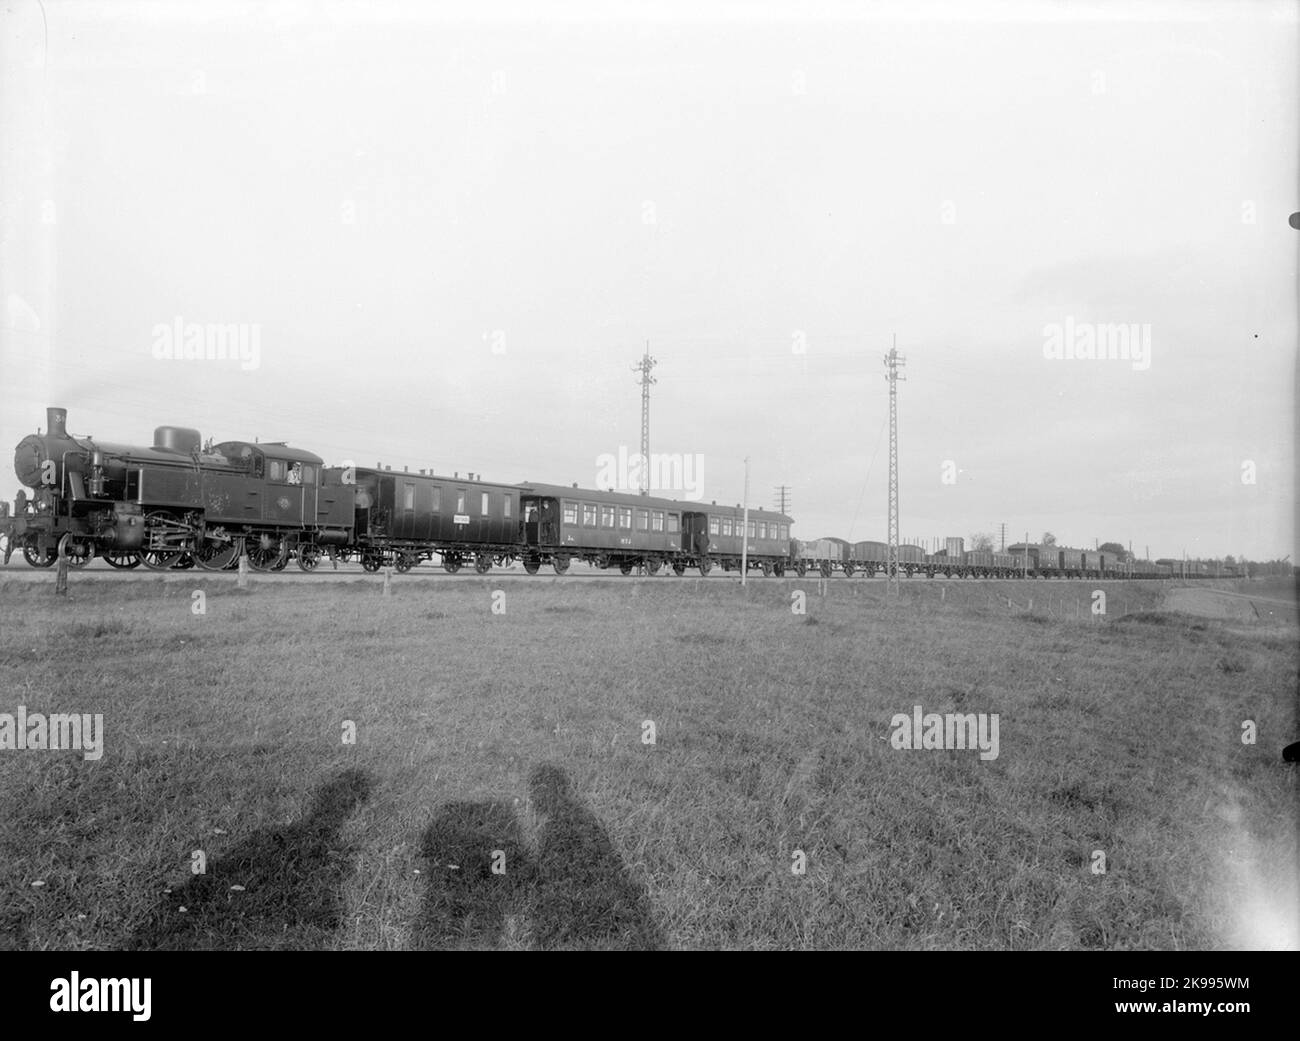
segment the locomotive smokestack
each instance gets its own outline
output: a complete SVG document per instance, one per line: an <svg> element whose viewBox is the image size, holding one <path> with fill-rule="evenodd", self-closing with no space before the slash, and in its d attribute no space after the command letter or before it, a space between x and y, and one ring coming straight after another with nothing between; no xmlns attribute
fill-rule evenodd
<svg viewBox="0 0 1300 1041"><path fill-rule="evenodd" d="M67 412L65 408L47 407L47 436L51 437L66 438L66 420Z"/></svg>

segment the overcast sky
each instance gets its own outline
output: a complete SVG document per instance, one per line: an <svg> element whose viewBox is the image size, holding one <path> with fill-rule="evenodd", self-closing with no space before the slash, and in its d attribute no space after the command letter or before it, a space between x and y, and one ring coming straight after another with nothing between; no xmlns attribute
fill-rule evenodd
<svg viewBox="0 0 1300 1041"><path fill-rule="evenodd" d="M909 364L899 393L902 533L923 539L1007 528L1009 541L1051 529L1065 545L1118 539L1154 556L1242 554L1269 558L1294 553L1297 248L1297 12L1296 3L844 6L688 3L647 7L516 5L128 3L10 2L3 9L0 445L45 425L45 405L66 406L72 432L145 445L162 422L198 427L207 438L287 440L327 458L591 486L600 454L639 448L640 395L632 369L647 341L656 359L651 449L703 457L704 498L738 503L751 457L750 504L771 505L775 485L789 485L799 536L885 537L888 393L881 359L895 337ZM259 346L256 369L238 361L159 359L159 326L240 324ZM1137 361L1046 357L1053 334L1121 323L1150 338L1150 356ZM18 481L5 464L0 494L12 500Z"/></svg>

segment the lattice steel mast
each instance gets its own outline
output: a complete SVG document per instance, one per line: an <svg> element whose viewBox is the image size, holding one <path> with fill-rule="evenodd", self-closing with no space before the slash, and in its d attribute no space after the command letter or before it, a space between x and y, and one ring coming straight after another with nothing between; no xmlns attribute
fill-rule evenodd
<svg viewBox="0 0 1300 1041"><path fill-rule="evenodd" d="M892 593L900 594L899 579L899 499L898 476L897 401L897 381L907 379L899 370L905 366L906 358L897 352L895 336L893 349L883 358L887 371L886 378L889 384L889 448L887 577Z"/></svg>
<svg viewBox="0 0 1300 1041"><path fill-rule="evenodd" d="M632 371L640 374L640 381L642 389L641 438L640 450L641 454L640 493L648 496L649 492L650 461L649 420L650 386L657 382L650 372L658 362L649 353L649 343L647 339L643 360L632 367Z"/></svg>

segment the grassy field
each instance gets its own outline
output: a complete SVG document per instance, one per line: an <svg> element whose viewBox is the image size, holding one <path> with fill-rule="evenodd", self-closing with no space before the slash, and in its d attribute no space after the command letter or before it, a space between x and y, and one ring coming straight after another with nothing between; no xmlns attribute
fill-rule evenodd
<svg viewBox="0 0 1300 1041"><path fill-rule="evenodd" d="M73 751L0 751L0 947L77 949L125 947L509 947L1116 949L1295 945L1295 770L1279 754L1295 737L1296 631L1244 617L1206 618L1167 612L1161 585L1108 583L1108 615L1091 617L1088 585L1056 583L912 582L892 601L881 584L757 581L745 590L726 582L513 582L495 602L491 579L445 583L370 580L315 588L262 581L242 593L223 575L189 583L77 579L64 603L45 584L0 584L0 711L104 713L105 754L94 762ZM896 750L890 720L918 704L927 712L997 713L1001 730L996 760L970 750ZM791 611L794 589L807 591L806 614ZM1242 743L1244 720L1257 726L1257 743ZM191 591L207 592L201 615Z"/></svg>

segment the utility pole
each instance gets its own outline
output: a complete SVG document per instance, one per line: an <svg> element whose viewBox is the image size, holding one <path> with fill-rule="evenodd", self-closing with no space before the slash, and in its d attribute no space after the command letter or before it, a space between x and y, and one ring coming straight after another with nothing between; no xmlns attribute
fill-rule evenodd
<svg viewBox="0 0 1300 1041"><path fill-rule="evenodd" d="M750 463L748 455L745 460L744 513L743 517L742 540L742 586L746 586L747 576L748 546L749 508L748 504Z"/></svg>
<svg viewBox="0 0 1300 1041"><path fill-rule="evenodd" d="M650 451L649 446L649 416L650 386L658 381L652 376L651 371L657 362L649 353L649 342L648 339L642 361L632 367L632 371L640 374L640 382L642 389L641 434L641 465L640 494L649 496Z"/></svg>
<svg viewBox="0 0 1300 1041"><path fill-rule="evenodd" d="M776 501L774 505L781 514L788 514L789 494L792 490L790 486L781 485L776 487L775 491Z"/></svg>
<svg viewBox="0 0 1300 1041"><path fill-rule="evenodd" d="M898 371L906 365L906 358L897 352L895 335L892 350L883 358L887 371L885 378L889 384L889 454L887 578L895 595L900 595L899 578L899 505L897 419L897 381L907 378Z"/></svg>
<svg viewBox="0 0 1300 1041"><path fill-rule="evenodd" d="M1006 525L1004 521L1001 525L1001 551L1005 552L1006 544L1005 540L1006 536Z"/></svg>

